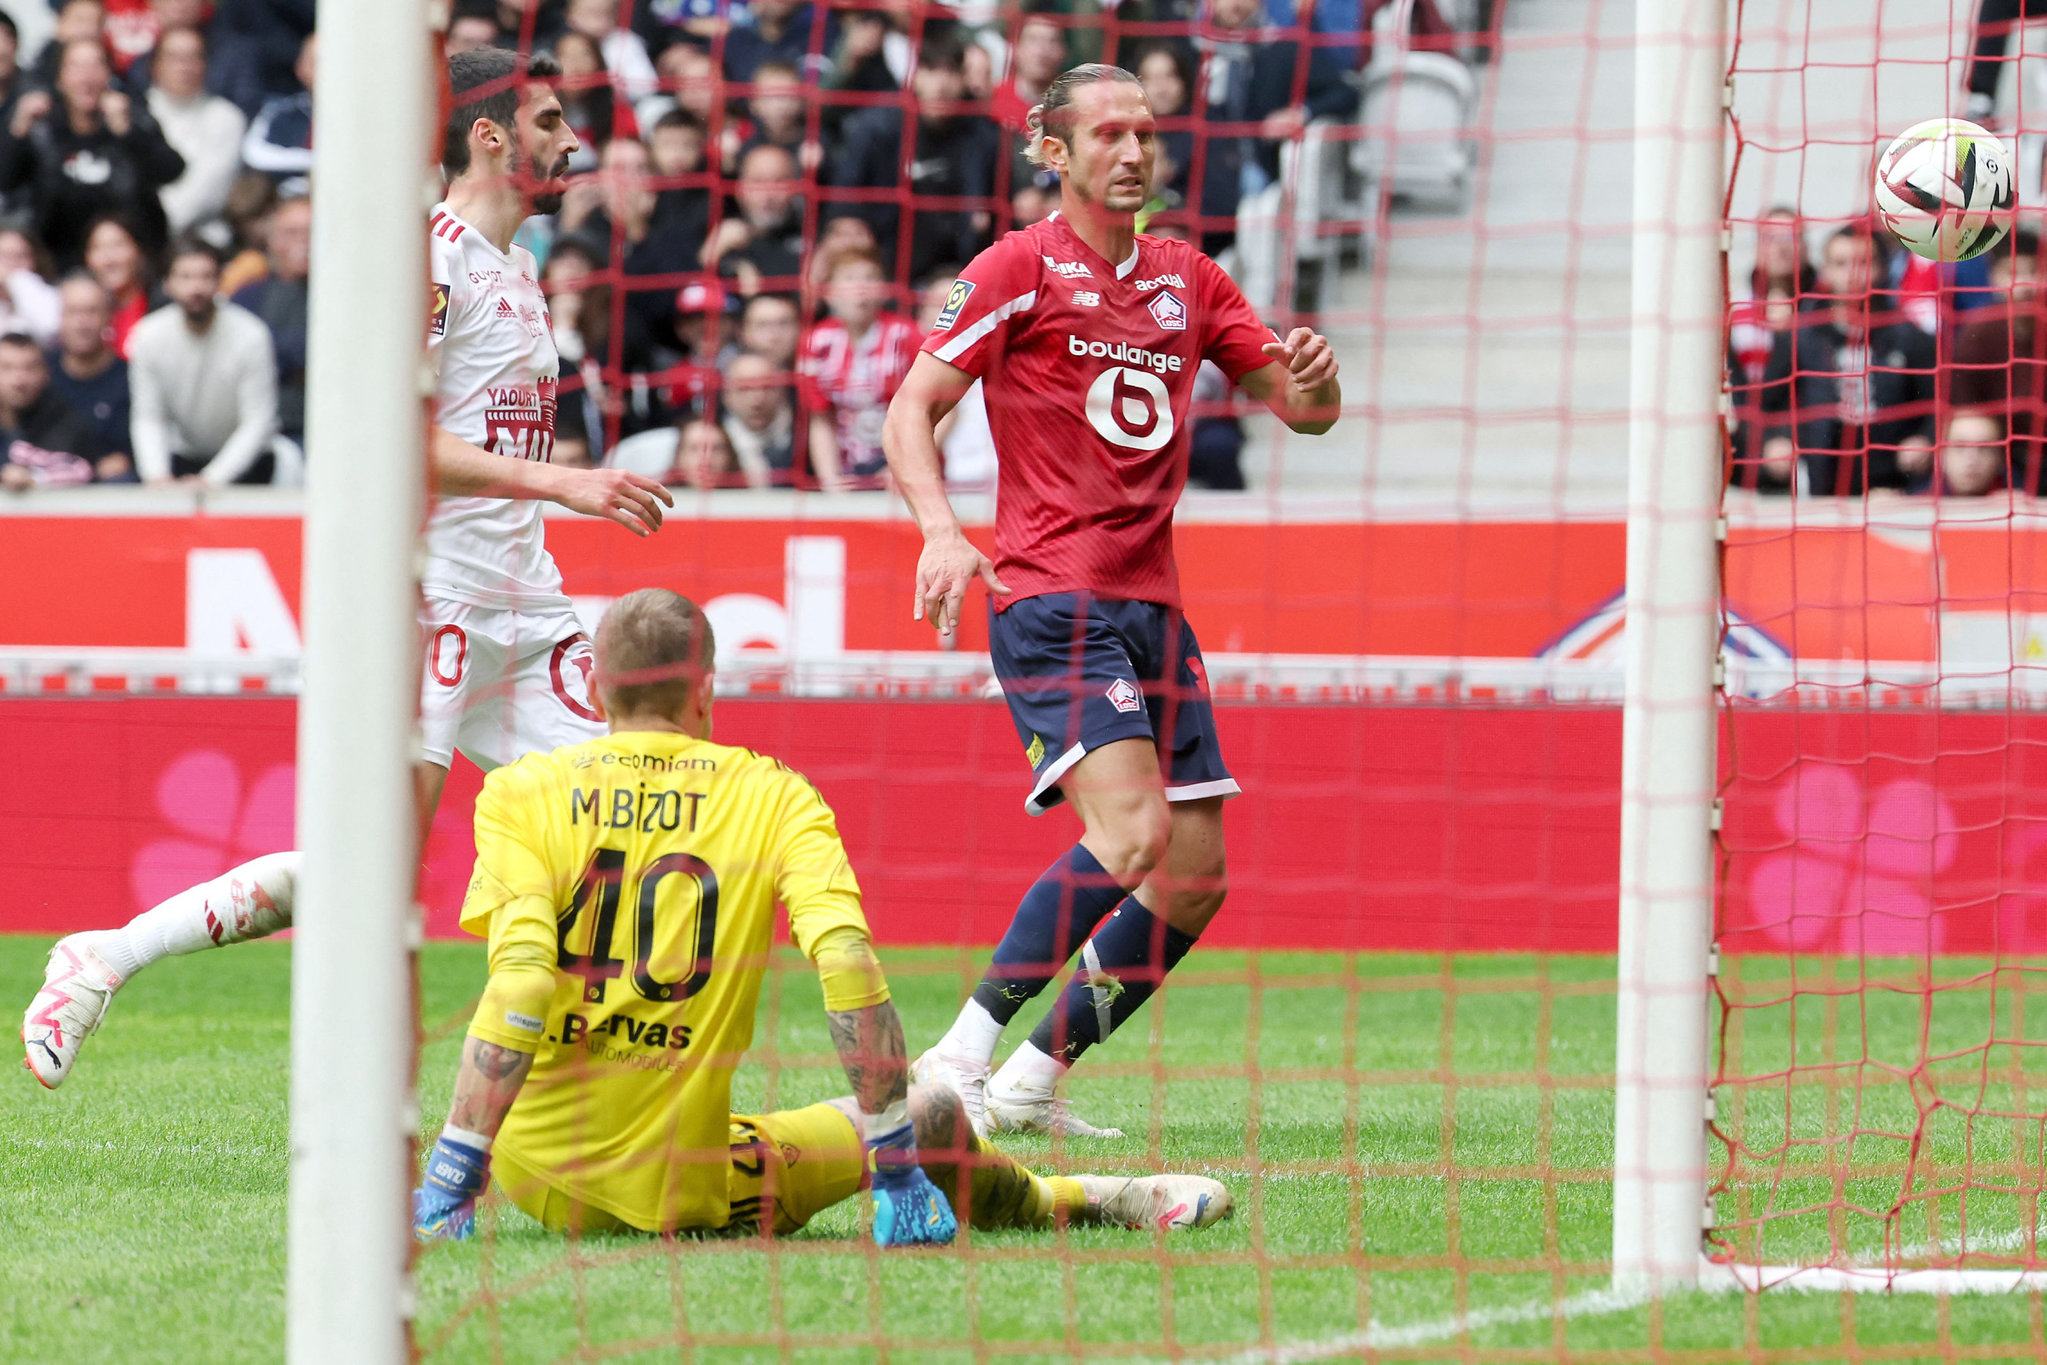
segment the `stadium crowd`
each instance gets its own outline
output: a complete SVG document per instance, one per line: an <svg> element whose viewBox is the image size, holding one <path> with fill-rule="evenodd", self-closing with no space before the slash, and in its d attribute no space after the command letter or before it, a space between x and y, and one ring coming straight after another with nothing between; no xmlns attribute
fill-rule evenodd
<svg viewBox="0 0 2047 1365"><path fill-rule="evenodd" d="M1057 210L1057 183L1023 159L1025 115L1054 74L1076 62L1109 57L1136 70L1162 122L1160 166L1144 230L1195 238L1228 264L1240 203L1275 181L1283 146L1312 121L1356 119L1372 14L1394 0L1323 0L1297 16L1292 0L1028 0L1021 10L988 4L839 7L803 0L455 0L446 50L497 44L550 55L568 116L582 143L561 212L526 224L519 239L540 259L562 366L555 460L614 464L690 487L882 487L881 415L963 263L999 234ZM295 483L302 473L315 60L314 0L0 0L0 489L103 482ZM1194 485L1241 489L1243 434L1221 374L1206 374L1192 447ZM947 478L967 487L993 482L994 452L976 392L948 422ZM1416 33L1444 31L1433 4L1412 7Z"/></svg>
<svg viewBox="0 0 2047 1365"><path fill-rule="evenodd" d="M2039 496L2047 479L2041 455L2047 350L2038 225L2024 220L1985 256L1955 264L1940 264L1906 252L1879 227L1861 220L1827 226L1815 260L1805 225L1792 208L1776 207L1756 224L1754 266L1745 289L1736 287L1729 317L1730 469L1733 484L1763 493L1839 496L1936 493L1969 497L2011 490Z"/></svg>

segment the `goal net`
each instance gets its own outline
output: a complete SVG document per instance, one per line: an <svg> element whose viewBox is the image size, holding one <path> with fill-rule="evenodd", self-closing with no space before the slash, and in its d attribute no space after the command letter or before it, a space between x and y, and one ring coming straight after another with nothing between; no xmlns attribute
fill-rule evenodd
<svg viewBox="0 0 2047 1365"><path fill-rule="evenodd" d="M2039 398L2032 347L2041 183L2041 31L1993 5L1941 4L1902 9L1747 3L1729 35L1731 485L1725 503L1726 670L1722 692L1709 1254L1743 1283L2007 1289L2041 1265L2039 1196L2047 1168L2039 1023L2039 635ZM1942 267L1905 254L1868 218L1874 157L1907 125L1944 114L1976 118L2017 155L2019 265L2001 257Z"/></svg>

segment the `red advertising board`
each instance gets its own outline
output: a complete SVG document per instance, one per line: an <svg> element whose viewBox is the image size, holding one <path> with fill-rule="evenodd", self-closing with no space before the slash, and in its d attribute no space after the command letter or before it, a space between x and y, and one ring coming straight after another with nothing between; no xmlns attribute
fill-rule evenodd
<svg viewBox="0 0 2047 1365"><path fill-rule="evenodd" d="M1615 946L1620 720L1615 708L1465 706L1232 706L1221 709L1225 746L1247 792L1228 807L1231 901L1208 941L1234 947L1609 951ZM1722 946L1731 952L2015 953L2047 951L2047 782L2038 767L2047 717L1917 712L1801 712L1748 713L1727 791ZM0 751L9 755L1 796L0 932L55 932L116 922L165 895L292 841L294 704L285 700L23 700L0 705ZM1023 815L1024 767L1003 707L993 702L815 701L721 702L720 736L772 752L810 775L838 811L878 935L886 942L985 944L999 937L1020 891L1078 833L1070 814ZM459 764L431 840L422 887L432 933L450 936L472 853L467 821L479 775Z"/></svg>
<svg viewBox="0 0 2047 1365"><path fill-rule="evenodd" d="M1231 706L1223 712L1225 749L1248 794L1228 807L1232 896L1212 941L1230 946L1579 949L1611 947L1617 843L1619 714L1609 709L1367 707ZM292 845L295 705L282 699L19 700L0 705L0 751L10 755L0 805L9 838L0 845L0 932L53 932L107 924L249 857ZM839 815L877 933L888 942L985 944L999 937L1022 889L1079 833L1064 810L1033 820L1021 809L1029 773L999 702L721 701L719 736L773 753L813 778ZM423 890L433 933L451 934L473 851L467 823L479 776L459 763L429 845Z"/></svg>

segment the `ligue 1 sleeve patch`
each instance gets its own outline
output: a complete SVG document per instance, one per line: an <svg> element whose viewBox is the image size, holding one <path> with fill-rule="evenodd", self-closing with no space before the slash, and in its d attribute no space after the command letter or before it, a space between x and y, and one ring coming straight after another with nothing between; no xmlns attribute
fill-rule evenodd
<svg viewBox="0 0 2047 1365"><path fill-rule="evenodd" d="M957 279L950 289L945 305L933 324L933 331L950 330L954 325L960 312L975 288L974 282L964 279Z"/></svg>
<svg viewBox="0 0 2047 1365"><path fill-rule="evenodd" d="M429 331L433 336L445 335L446 319L450 304L450 286L434 281L431 286Z"/></svg>

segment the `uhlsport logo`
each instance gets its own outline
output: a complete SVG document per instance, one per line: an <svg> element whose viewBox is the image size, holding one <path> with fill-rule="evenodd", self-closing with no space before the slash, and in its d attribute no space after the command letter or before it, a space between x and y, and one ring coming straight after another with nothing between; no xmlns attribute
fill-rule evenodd
<svg viewBox="0 0 2047 1365"><path fill-rule="evenodd" d="M952 285L943 308L933 323L933 331L944 331L952 328L961 310L975 288L974 282L959 278Z"/></svg>
<svg viewBox="0 0 2047 1365"><path fill-rule="evenodd" d="M1148 301L1147 307L1157 324L1164 330L1183 331L1187 326L1186 308L1177 295L1170 290L1162 290Z"/></svg>

